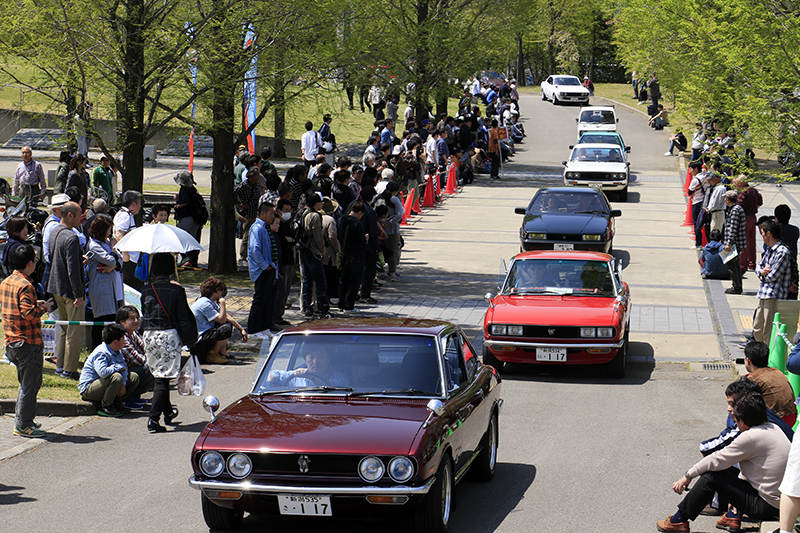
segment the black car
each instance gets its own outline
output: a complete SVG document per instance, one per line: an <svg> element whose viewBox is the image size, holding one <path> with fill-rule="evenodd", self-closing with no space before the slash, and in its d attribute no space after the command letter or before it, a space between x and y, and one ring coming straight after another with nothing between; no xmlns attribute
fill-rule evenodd
<svg viewBox="0 0 800 533"><path fill-rule="evenodd" d="M613 238L615 231L614 218L622 215L621 211L613 209L602 191L593 187L546 187L537 191L527 208L515 207L515 213L525 215L520 231L521 251L540 250L590 250L611 253L613 246Z"/></svg>

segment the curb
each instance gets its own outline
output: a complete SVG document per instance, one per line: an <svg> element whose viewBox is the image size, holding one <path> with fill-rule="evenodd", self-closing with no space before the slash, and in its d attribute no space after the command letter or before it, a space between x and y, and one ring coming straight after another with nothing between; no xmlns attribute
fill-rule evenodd
<svg viewBox="0 0 800 533"><path fill-rule="evenodd" d="M96 409L91 403L82 401L74 402L51 400L37 400L37 415L42 417L49 416L65 417L88 416L92 416L96 414ZM15 411L16 399L0 399L0 414L14 414Z"/></svg>
<svg viewBox="0 0 800 533"><path fill-rule="evenodd" d="M83 416L79 417L74 417L54 427L49 429L45 438L27 439L16 445L0 452L0 462L14 457L39 446L49 441L52 436L62 434L67 431L90 421L94 417L88 416Z"/></svg>

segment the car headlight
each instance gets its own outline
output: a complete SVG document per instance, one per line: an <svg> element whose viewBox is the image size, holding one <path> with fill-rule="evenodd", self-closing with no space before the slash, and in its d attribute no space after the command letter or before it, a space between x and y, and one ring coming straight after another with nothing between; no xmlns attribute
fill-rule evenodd
<svg viewBox="0 0 800 533"><path fill-rule="evenodd" d="M402 457L398 456L393 458L389 463L388 468L388 473L393 480L399 482L404 482L410 479L414 473L413 463L406 457Z"/></svg>
<svg viewBox="0 0 800 533"><path fill-rule="evenodd" d="M246 477L252 472L252 463L250 459L247 455L240 453L234 453L227 459L227 469L231 476L241 479Z"/></svg>
<svg viewBox="0 0 800 533"><path fill-rule="evenodd" d="M505 325L501 325L493 324L490 328L490 330L491 334L496 335L507 335L507 326Z"/></svg>
<svg viewBox="0 0 800 533"><path fill-rule="evenodd" d="M371 483L380 480L384 473L385 467L381 460L374 456L367 456L360 461L358 468L360 477L364 480Z"/></svg>
<svg viewBox="0 0 800 533"><path fill-rule="evenodd" d="M206 475L210 477L217 477L223 472L225 463L221 455L218 452L210 451L203 455L200 461L200 470Z"/></svg>
<svg viewBox="0 0 800 533"><path fill-rule="evenodd" d="M510 325L508 326L507 327L507 331L508 335L513 336L522 336L523 334L523 326L521 325Z"/></svg>
<svg viewBox="0 0 800 533"><path fill-rule="evenodd" d="M567 172L566 174L566 178L571 179L575 179L579 178L579 174L576 172Z"/></svg>
<svg viewBox="0 0 800 533"><path fill-rule="evenodd" d="M601 328L597 328L597 336L599 337L610 338L614 336L614 328L610 327L605 327Z"/></svg>
<svg viewBox="0 0 800 533"><path fill-rule="evenodd" d="M620 174L617 174L617 178L620 179L624 179L626 178L626 174L622 173L618 173Z"/></svg>
<svg viewBox="0 0 800 533"><path fill-rule="evenodd" d="M601 235L594 234L590 234L586 235L586 234L582 236L583 240L588 241L597 241L601 240Z"/></svg>
<svg viewBox="0 0 800 533"><path fill-rule="evenodd" d="M538 240L546 239L547 235L548 234L542 233L529 233L528 235L527 233L527 238L534 239L540 239Z"/></svg>
<svg viewBox="0 0 800 533"><path fill-rule="evenodd" d="M592 327L581 327L580 329L580 333L581 337L596 337L596 328Z"/></svg>

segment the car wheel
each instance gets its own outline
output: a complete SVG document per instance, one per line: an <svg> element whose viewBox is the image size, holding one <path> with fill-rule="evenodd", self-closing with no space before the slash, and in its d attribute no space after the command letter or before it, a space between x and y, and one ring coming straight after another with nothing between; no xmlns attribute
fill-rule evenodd
<svg viewBox="0 0 800 533"><path fill-rule="evenodd" d="M547 98L544 90L542 90L541 98L543 102L548 100Z"/></svg>
<svg viewBox="0 0 800 533"><path fill-rule="evenodd" d="M606 364L606 370L609 377L616 378L625 378L625 372L626 362L628 347L628 331L626 331L622 347L618 351L616 356Z"/></svg>
<svg viewBox="0 0 800 533"><path fill-rule="evenodd" d="M628 186L626 186L623 190L618 193L619 200L623 202L627 202L628 198Z"/></svg>
<svg viewBox="0 0 800 533"><path fill-rule="evenodd" d="M495 472L497 455L498 441L498 429L497 414L493 412L486 431L481 442L481 450L472 467L472 477L478 481L489 482L493 477Z"/></svg>
<svg viewBox="0 0 800 533"><path fill-rule="evenodd" d="M452 464L449 456L445 454L436 475L436 479L425 499L415 512L415 528L418 533L447 533L449 529L449 523L453 507L454 487Z"/></svg>
<svg viewBox="0 0 800 533"><path fill-rule="evenodd" d="M202 493L202 510L204 519L207 525L210 529L225 530L230 530L237 529L241 523L245 512L232 509L221 507L215 504Z"/></svg>
<svg viewBox="0 0 800 533"><path fill-rule="evenodd" d="M496 358L488 348L484 347L483 350L483 363L491 366L499 373L503 370L504 362Z"/></svg>
<svg viewBox="0 0 800 533"><path fill-rule="evenodd" d="M552 101L553 105L559 105L560 101L559 101L557 96L556 93L553 93Z"/></svg>

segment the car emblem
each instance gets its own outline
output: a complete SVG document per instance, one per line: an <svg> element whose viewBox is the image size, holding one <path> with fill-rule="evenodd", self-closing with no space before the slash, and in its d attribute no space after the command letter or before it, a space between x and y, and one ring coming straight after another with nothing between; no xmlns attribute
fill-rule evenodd
<svg viewBox="0 0 800 533"><path fill-rule="evenodd" d="M299 470L302 473L307 473L309 470L309 465L311 461L310 460L307 455L301 455L298 460Z"/></svg>
<svg viewBox="0 0 800 533"><path fill-rule="evenodd" d="M556 331L555 328L550 328L548 329L548 333L550 336L554 336Z"/></svg>

